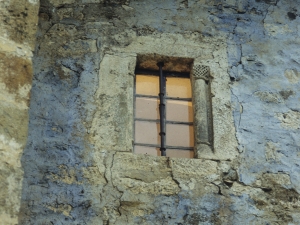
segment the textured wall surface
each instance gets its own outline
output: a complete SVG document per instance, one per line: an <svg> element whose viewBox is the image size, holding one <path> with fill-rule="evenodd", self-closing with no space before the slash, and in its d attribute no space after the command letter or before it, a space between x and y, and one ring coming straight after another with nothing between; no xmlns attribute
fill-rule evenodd
<svg viewBox="0 0 300 225"><path fill-rule="evenodd" d="M29 99L33 73L32 62L32 52L34 48L36 28L37 30L38 12L39 6L38 1L30 0L23 1L11 0L0 1L0 225L17 224L21 198L23 171L21 164L21 158L23 150L26 144L28 124L28 113Z"/></svg>
<svg viewBox="0 0 300 225"><path fill-rule="evenodd" d="M214 0L165 1L67 0L42 0L40 4L39 23L33 63L34 73L31 95L28 141L21 160L24 172L19 224L220 224L300 224L299 178L300 102L300 60L299 53L300 36L299 0ZM217 143L221 149L223 142L232 141L234 156L227 160L206 159L174 159L135 155L119 148L118 139L114 140L116 148L105 148L95 139L97 119L107 117L111 127L118 128L110 114L100 115L107 101L105 93L100 94L99 87L114 86L111 81L106 83L98 77L107 70L101 67L105 54L120 49L130 49L131 45L148 37L166 41L175 48L178 36L197 42L222 37L221 46L226 45L226 57L218 60L222 52L199 49L199 55L211 55L215 67L226 68L223 82L230 93L228 103L212 111L218 116L226 108L232 112L231 118L223 117L224 124L234 124L235 130L234 140L219 139ZM9 131L0 130L6 147L20 149L26 138L25 130L20 141L14 136L8 136ZM21 172L14 172L15 164L10 171L9 166L2 167L1 180L11 181L10 175L17 176L14 180L16 189L20 191ZM11 130L16 136L25 127L21 123ZM10 199L14 196L1 191L1 199ZM159 48L159 43L153 42L149 53ZM22 98L24 90L11 92ZM227 130L219 129L214 131L220 136ZM17 212L8 212L1 208L7 215L16 216ZM21 203L14 198L12 205L16 206ZM17 110L13 110L18 119L22 118ZM8 39L15 42L16 34ZM25 24L24 29L29 32L30 28ZM24 82L12 87L22 87ZM114 110L124 110L121 105ZM111 132L123 132L113 128ZM120 65L111 64L113 69ZM14 137L17 142L10 142ZM11 186L4 184L4 189Z"/></svg>

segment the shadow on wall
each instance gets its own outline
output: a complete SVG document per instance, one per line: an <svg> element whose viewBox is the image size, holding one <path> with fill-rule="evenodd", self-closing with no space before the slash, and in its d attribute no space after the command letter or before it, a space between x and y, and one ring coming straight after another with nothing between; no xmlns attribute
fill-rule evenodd
<svg viewBox="0 0 300 225"><path fill-rule="evenodd" d="M58 59L52 64L45 64L50 59L45 59L42 55L48 52L40 52L34 58L34 65L35 73L31 93L31 101L29 115L29 133L26 147L22 157L22 165L25 172L23 182L20 224L43 224L46 222L56 224L65 223L61 221L75 220L81 218L86 218L88 214L94 213L89 211L88 195L89 189L84 180L84 173L83 168L88 168L89 162L87 153L89 148L85 141L86 128L82 126L82 121L87 121L90 112L84 109L84 105L88 103L93 98L92 94L93 90L92 84L97 84L97 67L99 64L99 57L94 54L87 54L79 59ZM68 71L62 74L68 78L64 79L60 78L61 68Z"/></svg>

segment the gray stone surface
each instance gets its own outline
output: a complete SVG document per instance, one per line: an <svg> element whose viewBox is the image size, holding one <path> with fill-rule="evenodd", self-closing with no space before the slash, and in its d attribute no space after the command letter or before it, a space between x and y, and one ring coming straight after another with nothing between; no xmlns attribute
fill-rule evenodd
<svg viewBox="0 0 300 225"><path fill-rule="evenodd" d="M299 43L299 1L278 0L274 1L265 0L215 1L204 0L176 1L122 1L70 0L66 1L42 0L40 8L36 49L34 53L34 76L31 93L29 135L22 159L24 174L19 224L266 224L300 224L299 206L299 150L300 72ZM101 126L95 119L105 106L99 99L102 86L109 93L112 81L105 83L101 78L103 61L111 52L129 55L133 53L144 54L148 51L177 57L192 55L198 63L211 66L214 79L212 84L215 144L216 152L201 159L174 159L136 155L129 152L121 152L120 145L113 146L109 135L102 141L91 139L96 125ZM126 86L120 76L115 75L114 81ZM111 70L120 71L116 64L111 64ZM112 124L115 130L119 124ZM121 112L113 112L112 117ZM128 142L123 151L127 151Z"/></svg>

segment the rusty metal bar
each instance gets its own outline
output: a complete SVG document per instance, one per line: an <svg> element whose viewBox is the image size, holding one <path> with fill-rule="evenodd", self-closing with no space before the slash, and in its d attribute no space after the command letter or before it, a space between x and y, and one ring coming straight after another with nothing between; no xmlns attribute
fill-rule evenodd
<svg viewBox="0 0 300 225"><path fill-rule="evenodd" d="M164 66L164 62L160 62L157 64L159 68L159 85L160 91L159 95L160 101L159 107L160 115L160 132L159 134L161 138L161 147L160 145L161 156L166 156L166 98L165 100L166 94L166 78L163 73L162 68Z"/></svg>

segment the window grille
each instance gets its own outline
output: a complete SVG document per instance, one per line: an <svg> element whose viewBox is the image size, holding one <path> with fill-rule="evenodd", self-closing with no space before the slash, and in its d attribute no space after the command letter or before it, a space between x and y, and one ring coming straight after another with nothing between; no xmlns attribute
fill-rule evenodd
<svg viewBox="0 0 300 225"><path fill-rule="evenodd" d="M157 71L141 69L136 69L135 94L135 139L134 143L135 153L157 155L175 157L182 157L193 158L194 154L194 136L193 117L192 100L190 76L189 73L183 73L163 71L163 63L158 63L159 69Z"/></svg>

